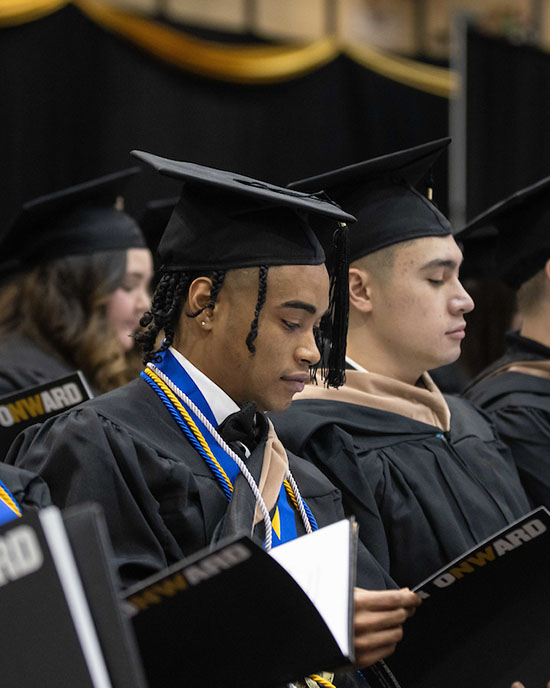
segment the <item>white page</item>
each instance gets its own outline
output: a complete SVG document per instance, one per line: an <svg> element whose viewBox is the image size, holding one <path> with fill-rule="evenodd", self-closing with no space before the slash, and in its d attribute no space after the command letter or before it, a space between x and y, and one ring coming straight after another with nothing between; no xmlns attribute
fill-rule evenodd
<svg viewBox="0 0 550 688"><path fill-rule="evenodd" d="M95 688L113 688L111 683L84 591L60 512L57 508L52 506L39 511L39 516L48 545L59 576L88 668L92 682Z"/></svg>
<svg viewBox="0 0 550 688"><path fill-rule="evenodd" d="M332 633L342 652L347 657L350 653L349 619L350 551L352 523L345 519L272 549L270 554L296 581L312 601Z"/></svg>

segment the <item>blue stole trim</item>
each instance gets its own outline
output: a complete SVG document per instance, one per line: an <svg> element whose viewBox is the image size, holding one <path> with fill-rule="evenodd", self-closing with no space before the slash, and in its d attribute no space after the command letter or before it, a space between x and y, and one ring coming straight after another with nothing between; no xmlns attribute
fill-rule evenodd
<svg viewBox="0 0 550 688"><path fill-rule="evenodd" d="M155 363L156 367L166 375L198 408L213 426L217 428L217 421L203 394L191 377L168 349L160 354L161 360ZM273 534L272 546L276 546L290 540L295 539L298 535L296 525L296 513L294 505L290 503L283 483L281 487L273 518ZM216 457L233 485L240 472L239 467L227 453L221 448L216 440L191 409L184 403L189 414L196 424L207 443L212 453Z"/></svg>
<svg viewBox="0 0 550 688"><path fill-rule="evenodd" d="M0 479L0 525L3 525L20 517L21 513L21 509L13 496L4 483Z"/></svg>

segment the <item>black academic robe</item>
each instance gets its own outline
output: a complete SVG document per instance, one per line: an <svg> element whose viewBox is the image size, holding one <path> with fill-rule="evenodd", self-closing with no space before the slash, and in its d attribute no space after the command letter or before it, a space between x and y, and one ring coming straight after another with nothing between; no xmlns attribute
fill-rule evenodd
<svg viewBox="0 0 550 688"><path fill-rule="evenodd" d="M0 463L0 479L11 493L20 507L23 513L27 511L35 511L45 507L51 505L51 497L47 486L43 480L35 474L21 468Z"/></svg>
<svg viewBox="0 0 550 688"><path fill-rule="evenodd" d="M71 366L54 354L46 351L27 337L18 334L12 336L0 343L0 396L4 395L47 382L66 375L74 371L74 366Z"/></svg>
<svg viewBox="0 0 550 688"><path fill-rule="evenodd" d="M349 403L317 399L295 400L289 410L272 418L283 444L318 466L342 492L346 511L356 516L362 541L399 585L414 586L468 549L528 511L529 505L510 455L497 438L490 421L467 402L455 397L446 397L451 413L451 432L443 432L438 428L398 414Z"/></svg>
<svg viewBox="0 0 550 688"><path fill-rule="evenodd" d="M491 376L492 372L506 364L523 361L550 360L550 348L516 333L507 334L507 348L505 354L480 374L463 393L468 399L488 413L495 424L501 438L510 448L523 484L533 507L543 505L550 509L550 380L532 375L515 372L505 372Z"/></svg>
<svg viewBox="0 0 550 688"><path fill-rule="evenodd" d="M38 473L49 485L54 503L61 507L86 501L97 501L103 506L122 583L129 585L176 562L226 535L250 531L255 505L251 490L241 475L236 479L230 506L217 481L202 458L190 444L155 392L139 377L125 386L80 405L40 425L33 426L17 437L5 461ZM321 527L344 517L340 493L315 467L293 455L289 455L290 468L302 495ZM359 554L357 584L363 587L380 590L395 585L370 554L362 547ZM258 415L261 434L259 443L245 462L258 480L268 428L265 417ZM297 518L298 532L304 532L302 523Z"/></svg>

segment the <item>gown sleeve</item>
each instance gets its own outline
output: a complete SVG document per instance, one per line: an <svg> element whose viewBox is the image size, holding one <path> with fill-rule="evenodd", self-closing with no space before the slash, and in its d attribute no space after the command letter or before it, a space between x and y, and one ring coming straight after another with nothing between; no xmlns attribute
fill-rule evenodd
<svg viewBox="0 0 550 688"><path fill-rule="evenodd" d="M550 414L540 409L516 406L510 406L489 412L496 426L498 433L511 452L521 480L533 508L543 505L550 509Z"/></svg>
<svg viewBox="0 0 550 688"><path fill-rule="evenodd" d="M123 586L129 585L153 573L182 558L184 553L162 517L170 497L167 485L179 490L180 508L187 518L189 531L205 531L199 505L190 504L189 496L193 493L193 476L182 462L174 462L159 456L153 448L133 439L126 430L90 409L80 408L38 425L32 426L17 436L5 461L39 474L50 487L53 503L62 508L87 501L98 502L103 507L115 555L116 564Z"/></svg>

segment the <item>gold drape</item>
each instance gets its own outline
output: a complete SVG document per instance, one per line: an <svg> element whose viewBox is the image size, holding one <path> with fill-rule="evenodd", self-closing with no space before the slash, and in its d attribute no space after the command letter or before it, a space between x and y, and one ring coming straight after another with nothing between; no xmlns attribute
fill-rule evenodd
<svg viewBox="0 0 550 688"><path fill-rule="evenodd" d="M9 26L29 22L56 11L68 3L68 0L0 0L0 26Z"/></svg>
<svg viewBox="0 0 550 688"><path fill-rule="evenodd" d="M107 30L122 36L162 60L174 66L210 78L241 83L257 84L278 82L296 78L314 70L333 60L340 54L345 54L366 68L394 81L442 97L452 97L458 89L458 75L450 70L391 55L370 46L347 43L343 45L331 37L305 44L284 46L226 44L195 38L163 24L114 7L101 0L72 0L87 16ZM67 0L2 0L0 4L0 25L13 25L37 18L68 4Z"/></svg>

